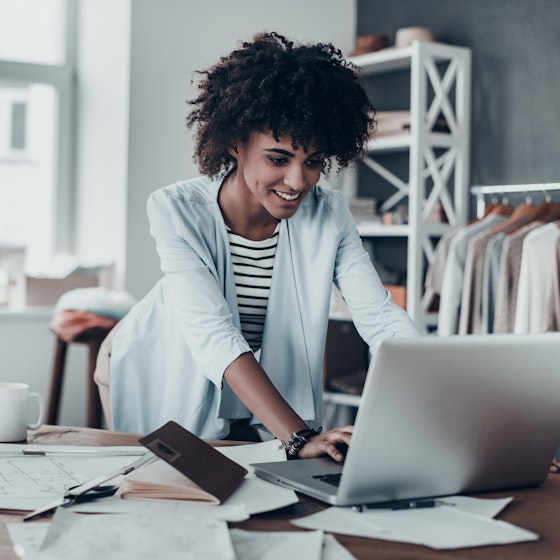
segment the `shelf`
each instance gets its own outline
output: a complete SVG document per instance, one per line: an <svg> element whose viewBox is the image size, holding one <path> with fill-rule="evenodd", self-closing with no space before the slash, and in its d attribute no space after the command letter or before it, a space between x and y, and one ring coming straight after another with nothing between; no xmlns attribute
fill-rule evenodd
<svg viewBox="0 0 560 560"><path fill-rule="evenodd" d="M340 393L324 391L323 394L323 402L348 406L359 407L361 396L344 393Z"/></svg>
<svg viewBox="0 0 560 560"><path fill-rule="evenodd" d="M378 222L358 222L356 226L361 237L406 237L412 234L412 229L409 224L397 225L384 225ZM439 237L453 227L449 223L425 223L424 228L426 235Z"/></svg>
<svg viewBox="0 0 560 560"><path fill-rule="evenodd" d="M6 306L0 306L0 322L7 320L13 321L14 320L41 320L44 318L51 318L53 314L54 306L24 306L13 308Z"/></svg>
<svg viewBox="0 0 560 560"><path fill-rule="evenodd" d="M346 311L332 310L329 313L329 320L345 322L352 321L352 318L349 312Z"/></svg>
<svg viewBox="0 0 560 560"><path fill-rule="evenodd" d="M437 327L438 321L438 313L436 312L430 312L426 314L425 318L426 324L430 326Z"/></svg>
<svg viewBox="0 0 560 560"><path fill-rule="evenodd" d="M441 236L454 227L447 223L425 223L425 231L428 236L435 236L439 237Z"/></svg>
<svg viewBox="0 0 560 560"><path fill-rule="evenodd" d="M368 141L366 150L370 153L389 152L400 152L409 150L413 141L411 134L404 134L384 137L382 136L375 137ZM448 148L454 145L455 139L451 134L445 133L432 133L427 135L426 139L429 146L437 148Z"/></svg>
<svg viewBox="0 0 560 560"><path fill-rule="evenodd" d="M363 75L369 76L394 71L404 70L410 68L411 64L412 51L412 47L406 47L402 48L388 48L372 53L368 53L352 57L349 59L352 63L361 68Z"/></svg>
<svg viewBox="0 0 560 560"><path fill-rule="evenodd" d="M408 224L402 225L386 225L376 222L361 222L356 224L360 237L407 237L410 233L410 227Z"/></svg>
<svg viewBox="0 0 560 560"><path fill-rule="evenodd" d="M348 60L360 68L362 76L369 76L410 69L412 64L412 58L418 47L422 49L437 61L448 60L455 56L459 56L466 53L466 48L434 42L416 42L410 46L399 48L392 47L386 48L376 52L350 57Z"/></svg>
<svg viewBox="0 0 560 560"><path fill-rule="evenodd" d="M368 153L379 152L390 152L394 151L396 152L409 150L411 145L411 138L410 134L400 134L402 135L386 136L378 136L373 138L368 141L366 148Z"/></svg>

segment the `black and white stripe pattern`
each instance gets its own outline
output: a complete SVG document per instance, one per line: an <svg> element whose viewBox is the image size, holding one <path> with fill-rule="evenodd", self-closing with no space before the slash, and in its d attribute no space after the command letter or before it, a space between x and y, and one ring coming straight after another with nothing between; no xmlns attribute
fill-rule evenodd
<svg viewBox="0 0 560 560"><path fill-rule="evenodd" d="M279 225L271 238L260 241L247 240L228 229L228 234L233 266L242 333L255 353L261 346L267 307L272 278L275 256L279 233Z"/></svg>

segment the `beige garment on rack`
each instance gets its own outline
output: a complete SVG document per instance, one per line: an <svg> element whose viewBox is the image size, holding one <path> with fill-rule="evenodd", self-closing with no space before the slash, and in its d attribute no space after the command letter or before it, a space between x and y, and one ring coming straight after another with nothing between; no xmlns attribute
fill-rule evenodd
<svg viewBox="0 0 560 560"><path fill-rule="evenodd" d="M471 238L480 232L496 226L504 221L507 217L492 213L477 222L461 227L452 240L450 245L443 278L441 293L437 333L440 337L458 334L459 318L461 301L462 285L466 255L468 248L468 243Z"/></svg>
<svg viewBox="0 0 560 560"><path fill-rule="evenodd" d="M517 231L507 236L504 242L501 258L500 270L493 328L493 333L513 333L514 329L519 277L519 273L521 265L523 242L527 234L534 229L544 225L544 222L537 221L529 224Z"/></svg>
<svg viewBox="0 0 560 560"><path fill-rule="evenodd" d="M478 234L469 241L465 266L459 324L459 334L480 334L482 330L482 310L483 274L487 248L490 240L499 233L514 230L530 221L536 210L535 206L525 204L520 207L515 208L514 212L501 224Z"/></svg>

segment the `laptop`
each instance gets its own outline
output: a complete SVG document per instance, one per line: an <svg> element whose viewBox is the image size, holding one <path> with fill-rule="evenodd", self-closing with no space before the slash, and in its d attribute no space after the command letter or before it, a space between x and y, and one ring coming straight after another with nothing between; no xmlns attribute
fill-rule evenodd
<svg viewBox="0 0 560 560"><path fill-rule="evenodd" d="M544 481L560 440L560 332L535 335L480 335L394 339L386 340L379 347L376 359L370 366L356 418L352 440L343 465L329 458L308 459L254 464L255 473L262 478L338 506L372 505L408 500L536 486Z"/></svg>

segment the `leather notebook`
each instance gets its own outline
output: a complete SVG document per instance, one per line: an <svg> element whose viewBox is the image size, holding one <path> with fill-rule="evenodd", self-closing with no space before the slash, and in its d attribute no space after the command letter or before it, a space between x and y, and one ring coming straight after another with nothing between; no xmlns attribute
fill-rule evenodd
<svg viewBox="0 0 560 560"><path fill-rule="evenodd" d="M147 473L152 465L140 470L131 482L136 486L130 489L129 497L143 497L204 500L220 503L240 484L248 471L172 420L164 425L153 432L139 439L139 442L185 477L187 481L159 462L152 464L157 468L152 472L160 474L145 479L150 487L146 486L147 490L151 490L151 494L140 495L138 483L142 481L142 471ZM201 497L181 495L177 490L180 485L174 483L181 479L187 487L202 490Z"/></svg>

